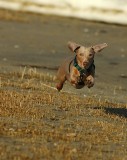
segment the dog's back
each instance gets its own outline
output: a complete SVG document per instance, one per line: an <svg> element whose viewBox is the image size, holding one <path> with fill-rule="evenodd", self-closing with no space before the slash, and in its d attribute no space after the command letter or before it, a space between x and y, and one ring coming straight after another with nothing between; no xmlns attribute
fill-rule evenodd
<svg viewBox="0 0 127 160"><path fill-rule="evenodd" d="M62 63L59 68L57 74L57 79L60 80L65 80L63 79L67 80L66 74L67 75L68 73L69 75L71 71L71 67L73 63L74 57L75 56L71 56L71 57L66 58Z"/></svg>

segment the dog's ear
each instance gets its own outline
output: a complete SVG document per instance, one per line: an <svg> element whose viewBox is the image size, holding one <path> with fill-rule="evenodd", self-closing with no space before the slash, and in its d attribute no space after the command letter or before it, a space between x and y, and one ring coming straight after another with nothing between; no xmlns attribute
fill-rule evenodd
<svg viewBox="0 0 127 160"><path fill-rule="evenodd" d="M95 45L91 47L94 51L95 53L99 52L104 49L104 48L108 46L106 43L101 44Z"/></svg>
<svg viewBox="0 0 127 160"><path fill-rule="evenodd" d="M68 43L68 47L72 52L76 52L76 49L77 51L80 47L80 45L75 43L76 42L73 42L69 41Z"/></svg>

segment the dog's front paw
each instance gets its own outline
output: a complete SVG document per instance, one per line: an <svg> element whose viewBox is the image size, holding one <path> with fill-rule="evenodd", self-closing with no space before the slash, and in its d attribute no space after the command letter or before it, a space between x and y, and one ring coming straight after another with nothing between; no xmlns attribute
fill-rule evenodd
<svg viewBox="0 0 127 160"><path fill-rule="evenodd" d="M88 88L90 88L94 86L94 79L91 75L87 77L86 80L86 84Z"/></svg>

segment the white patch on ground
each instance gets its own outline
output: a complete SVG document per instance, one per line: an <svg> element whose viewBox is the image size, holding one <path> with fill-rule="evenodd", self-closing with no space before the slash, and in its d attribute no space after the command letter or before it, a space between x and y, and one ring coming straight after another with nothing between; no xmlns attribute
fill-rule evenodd
<svg viewBox="0 0 127 160"><path fill-rule="evenodd" d="M120 0L88 0L78 0L80 1L74 0L0 0L0 8L15 10L20 11L26 11L38 13L43 14L48 14L64 16L68 17L72 17L90 20L106 22L111 23L123 24L126 25L127 23L127 0L122 1Z"/></svg>

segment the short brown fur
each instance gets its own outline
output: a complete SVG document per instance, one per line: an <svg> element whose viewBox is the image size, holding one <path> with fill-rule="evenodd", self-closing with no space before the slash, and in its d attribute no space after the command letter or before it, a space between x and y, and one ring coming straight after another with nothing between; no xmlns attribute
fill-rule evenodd
<svg viewBox="0 0 127 160"><path fill-rule="evenodd" d="M81 74L79 70L73 65L75 57L76 57L77 64L83 69L89 69L89 68L92 64L94 60L94 55L104 49L108 45L105 43L96 45L89 47L85 47L81 45L74 42L68 42L68 47L71 51L76 53L76 55L72 57L66 59L59 68L57 74L57 78L59 82L57 83L56 87L59 92L63 87L64 82L67 80L77 89L81 89L82 88L86 85L88 88L93 87L94 84L95 68L93 65L91 68L87 73L82 76L82 83L79 83L80 80L81 82Z"/></svg>

